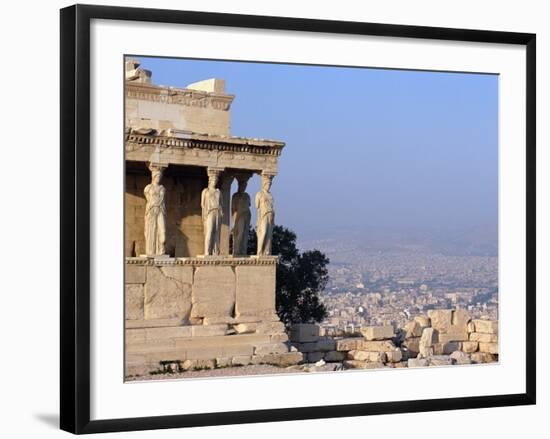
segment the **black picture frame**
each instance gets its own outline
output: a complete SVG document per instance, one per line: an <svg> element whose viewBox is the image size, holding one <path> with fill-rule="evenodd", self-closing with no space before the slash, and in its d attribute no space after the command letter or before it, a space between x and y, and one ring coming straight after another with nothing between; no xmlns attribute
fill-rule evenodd
<svg viewBox="0 0 550 439"><path fill-rule="evenodd" d="M536 398L536 218L535 166L536 154L536 34L337 21L168 10L80 5L61 9L60 31L61 145L60 165L61 173L61 207L60 334L60 428L75 434L280 421L462 409L535 404ZM292 408L216 413L188 414L120 419L90 420L90 159L90 23L92 19L121 20L312 32L495 43L522 45L526 47L526 157L527 161L526 258L526 358L526 393L486 396Z"/></svg>

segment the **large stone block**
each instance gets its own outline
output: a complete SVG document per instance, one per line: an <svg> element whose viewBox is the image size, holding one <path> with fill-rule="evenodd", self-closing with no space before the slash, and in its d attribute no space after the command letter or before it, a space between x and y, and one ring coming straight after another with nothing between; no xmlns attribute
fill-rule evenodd
<svg viewBox="0 0 550 439"><path fill-rule="evenodd" d="M195 269L192 293L192 306L191 317L206 318L214 322L216 321L221 322L230 320L233 317L235 305L235 275L232 268L227 266L212 265L214 266L200 266Z"/></svg>
<svg viewBox="0 0 550 439"><path fill-rule="evenodd" d="M397 363L401 361L403 357L401 350L397 349L384 353L386 354L386 361L392 363Z"/></svg>
<svg viewBox="0 0 550 439"><path fill-rule="evenodd" d="M256 316L260 318L264 316L272 315L275 311L275 283L276 265L270 265L258 266L252 265L237 265L235 269L236 283L236 289L235 314L237 318L243 316Z"/></svg>
<svg viewBox="0 0 550 439"><path fill-rule="evenodd" d="M316 345L316 349L319 351L323 352L334 351L336 348L336 341L332 338L322 338L317 341Z"/></svg>
<svg viewBox="0 0 550 439"><path fill-rule="evenodd" d="M474 332L469 335L469 339L472 341L478 342L489 343L494 343L498 342L498 335L485 333Z"/></svg>
<svg viewBox="0 0 550 439"><path fill-rule="evenodd" d="M297 350L303 353L309 353L313 352L318 351L317 344L317 342L310 342L308 343L296 343L292 344L297 348Z"/></svg>
<svg viewBox="0 0 550 439"><path fill-rule="evenodd" d="M270 364L275 365L281 367L285 367L296 364L301 363L304 359L304 354L300 352L289 352L281 354L270 354L254 356L252 360L254 364Z"/></svg>
<svg viewBox="0 0 550 439"><path fill-rule="evenodd" d="M233 325L233 329L239 334L250 333L255 333L257 328L257 323L241 323Z"/></svg>
<svg viewBox="0 0 550 439"><path fill-rule="evenodd" d="M227 334L228 325L224 324L214 324L212 325L197 325L187 326L191 329L192 337L203 337L222 336Z"/></svg>
<svg viewBox="0 0 550 439"><path fill-rule="evenodd" d="M268 344L261 344L256 346L254 352L255 355L280 354L284 353L289 352L288 346L284 343L270 343Z"/></svg>
<svg viewBox="0 0 550 439"><path fill-rule="evenodd" d="M192 336L192 326L180 326L178 327L170 327L148 328L142 329L145 334L145 339L148 341L156 341L172 339L181 338L187 338Z"/></svg>
<svg viewBox="0 0 550 439"><path fill-rule="evenodd" d="M275 334L269 335L271 343L272 342L288 342L289 340L288 335L285 333L277 333L279 334Z"/></svg>
<svg viewBox="0 0 550 439"><path fill-rule="evenodd" d="M498 334L498 321L484 320L479 319L473 321L475 326L475 332L481 333L492 334Z"/></svg>
<svg viewBox="0 0 550 439"><path fill-rule="evenodd" d="M455 351L450 354L450 356L451 360L456 364L458 365L471 364L472 360L470 359L469 355L461 351Z"/></svg>
<svg viewBox="0 0 550 439"><path fill-rule="evenodd" d="M358 349L365 351L376 352L384 352L393 351L396 347L393 342L388 340L378 341L368 341L362 340L358 345Z"/></svg>
<svg viewBox="0 0 550 439"><path fill-rule="evenodd" d="M319 338L320 329L318 325L314 324L295 324L291 326L290 331L289 337L292 342L302 343L309 342L317 342Z"/></svg>
<svg viewBox="0 0 550 439"><path fill-rule="evenodd" d="M285 333L285 327L283 323L279 321L273 321L271 322L264 322L258 323L256 328L256 332L262 334L278 334Z"/></svg>
<svg viewBox="0 0 550 439"><path fill-rule="evenodd" d="M421 336L423 327L421 325L417 320L413 320L408 322L407 323L404 327L405 337L407 339L415 337L419 337Z"/></svg>
<svg viewBox="0 0 550 439"><path fill-rule="evenodd" d="M434 330L434 328L430 327L428 328L424 328L422 335L419 342L419 346L420 348L425 347L425 348L433 346L434 342L436 342L436 334Z"/></svg>
<svg viewBox="0 0 550 439"><path fill-rule="evenodd" d="M499 353L498 347L498 343L488 343L480 342L479 345L479 351L484 353L497 354Z"/></svg>
<svg viewBox="0 0 550 439"><path fill-rule="evenodd" d="M193 275L191 267L179 266L169 266L165 267L147 266L147 279L144 290L144 319L164 319L177 318L185 320L189 318L191 307L191 286L193 282Z"/></svg>
<svg viewBox="0 0 550 439"><path fill-rule="evenodd" d="M448 328L447 332L443 333L439 332L437 335L438 341L441 343L445 343L455 341L465 341L469 340L469 335L466 329L466 326L452 326Z"/></svg>
<svg viewBox="0 0 550 439"><path fill-rule="evenodd" d="M308 353L306 356L306 361L309 363L315 363L321 360L322 359L324 359L324 353L322 352L311 352L313 353Z"/></svg>
<svg viewBox="0 0 550 439"><path fill-rule="evenodd" d="M426 327L430 327L431 325L430 319L428 316L424 315L417 315L416 317L415 315L414 321L415 321L420 325L422 329Z"/></svg>
<svg viewBox="0 0 550 439"><path fill-rule="evenodd" d="M128 320L140 320L144 318L144 288L142 284L125 284L125 318Z"/></svg>
<svg viewBox="0 0 550 439"><path fill-rule="evenodd" d="M146 336L145 329L126 329L125 332L125 342L128 347L128 345L144 343L146 340Z"/></svg>
<svg viewBox="0 0 550 439"><path fill-rule="evenodd" d="M336 341L336 351L344 351L359 350L373 352L384 352L394 350L395 346L392 341L387 340L379 341L368 341L361 338L355 337L348 338L340 339Z"/></svg>
<svg viewBox="0 0 550 439"><path fill-rule="evenodd" d="M477 351L478 349L478 342L474 341L465 341L463 342L462 343L462 351L466 353L472 353Z"/></svg>
<svg viewBox="0 0 550 439"><path fill-rule="evenodd" d="M387 357L386 358L386 353L382 352L371 352L355 350L351 350L353 351L348 352L347 357L350 360L362 361L379 362L385 362Z"/></svg>
<svg viewBox="0 0 550 439"><path fill-rule="evenodd" d="M452 324L452 316L453 310L429 310L427 314L430 319L432 327L438 331L442 333L447 332Z"/></svg>
<svg viewBox="0 0 550 439"><path fill-rule="evenodd" d="M125 284L144 284L146 281L146 266L127 264L125 266Z"/></svg>
<svg viewBox="0 0 550 439"><path fill-rule="evenodd" d="M422 337L411 337L413 338L409 338L405 339L402 345L404 347L409 351L413 353L417 353L419 352L419 348L420 338Z"/></svg>
<svg viewBox="0 0 550 439"><path fill-rule="evenodd" d="M431 356L428 360L430 366L444 366L451 365L454 363L449 355L434 355L436 356Z"/></svg>
<svg viewBox="0 0 550 439"><path fill-rule="evenodd" d="M370 341L375 340L379 340L390 339L394 337L394 331L392 325L387 325L383 326L373 326L363 327L359 330L365 339Z"/></svg>
<svg viewBox="0 0 550 439"><path fill-rule="evenodd" d="M254 348L250 345L223 345L216 347L207 347L201 348L199 347L185 350L185 357L192 360L197 359L214 359L220 357L232 357L244 355L245 356L252 356Z"/></svg>
<svg viewBox="0 0 550 439"><path fill-rule="evenodd" d="M462 342L451 341L449 342L445 342L435 343L433 347L434 349L434 354L437 355L448 355L462 348Z"/></svg>
<svg viewBox="0 0 550 439"><path fill-rule="evenodd" d="M362 361L356 360L346 360L342 363L346 369L370 369L383 368L385 363L379 362Z"/></svg>
<svg viewBox="0 0 550 439"><path fill-rule="evenodd" d="M359 338L344 338L336 341L336 350L339 351L344 352L358 349L358 345L362 340Z"/></svg>
<svg viewBox="0 0 550 439"><path fill-rule="evenodd" d="M346 357L346 352L330 351L326 352L324 356L324 360L327 362L339 362L343 361Z"/></svg>
<svg viewBox="0 0 550 439"><path fill-rule="evenodd" d="M452 315L452 325L455 326L466 329L467 331L467 326L471 318L468 312L463 309L458 308L460 309L453 310Z"/></svg>
<svg viewBox="0 0 550 439"><path fill-rule="evenodd" d="M234 366L244 366L248 365L252 363L252 356L246 355L242 355L240 356L236 356L232 358L231 365Z"/></svg>
<svg viewBox="0 0 550 439"><path fill-rule="evenodd" d="M180 326L182 323L181 319L177 318L171 318L169 319L161 319L139 320L126 320L125 325L126 329L147 328L165 327L169 327Z"/></svg>

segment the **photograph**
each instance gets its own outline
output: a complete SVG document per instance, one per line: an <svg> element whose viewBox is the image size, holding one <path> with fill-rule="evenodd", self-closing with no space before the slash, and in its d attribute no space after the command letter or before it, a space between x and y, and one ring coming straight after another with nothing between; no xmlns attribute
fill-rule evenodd
<svg viewBox="0 0 550 439"><path fill-rule="evenodd" d="M128 54L121 60L124 88L124 184L120 198L124 208L124 284L112 290L124 301L124 382L131 383L164 380L219 379L256 375L374 373L393 369L432 368L499 367L499 73L414 70L353 66L279 63L232 59L200 59Z"/></svg>

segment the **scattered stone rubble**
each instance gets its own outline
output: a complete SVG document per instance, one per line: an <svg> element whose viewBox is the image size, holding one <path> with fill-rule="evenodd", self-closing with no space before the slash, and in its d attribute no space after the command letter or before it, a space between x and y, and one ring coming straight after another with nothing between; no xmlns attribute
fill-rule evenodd
<svg viewBox="0 0 550 439"><path fill-rule="evenodd" d="M396 330L391 325L362 327L360 336L337 338L322 335L320 326L313 324L294 324L285 335L281 323L270 323L277 326L278 334L269 336L269 340L259 340L252 352L242 353L226 348L225 352L229 355L212 359L188 359L184 361L161 361L158 370L149 373L155 374L178 373L208 369L219 369L228 367L270 364L294 371L298 370L309 372L341 370L441 366L498 362L498 321L472 319L464 309L429 310L427 314L417 316L403 327ZM265 329L251 323L247 324L233 325L234 340L244 337L258 337L258 333Z"/></svg>
<svg viewBox="0 0 550 439"><path fill-rule="evenodd" d="M318 370L327 363L341 363L344 369L365 369L457 365L498 362L498 322L489 320L472 320L466 311L462 309L429 310L427 315L417 316L403 327L396 330L390 325L362 327L360 337L336 338L321 336L319 326L312 324L303 324L293 325L290 331L291 347L304 354L304 370Z"/></svg>

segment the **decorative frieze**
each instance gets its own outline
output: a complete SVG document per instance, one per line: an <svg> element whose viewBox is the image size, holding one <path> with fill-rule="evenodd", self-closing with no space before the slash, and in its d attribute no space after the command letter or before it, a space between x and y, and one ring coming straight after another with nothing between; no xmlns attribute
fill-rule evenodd
<svg viewBox="0 0 550 439"><path fill-rule="evenodd" d="M194 138L190 138L184 139L173 136L150 134L139 134L133 131L125 134L126 151L130 152L140 148L144 145L154 145L169 148L181 148L205 150L225 151L235 154L242 153L258 155L280 156L284 143L240 138L236 137L209 139L210 136L193 135ZM234 158L232 155L228 158Z"/></svg>
<svg viewBox="0 0 550 439"><path fill-rule="evenodd" d="M200 257L178 258L156 258L134 257L129 257L125 258L125 263L129 265L154 266L171 266L175 265L198 266L213 265L228 266L251 265L259 266L266 265L275 265L278 261L278 256L265 256L259 257L255 256L241 257L236 257L229 256L225 257Z"/></svg>
<svg viewBox="0 0 550 439"><path fill-rule="evenodd" d="M198 108L210 108L221 111L228 111L234 98L233 95L218 94L188 89L184 89L166 88L153 85L127 82L125 88L127 99L134 99L138 100L180 105Z"/></svg>

